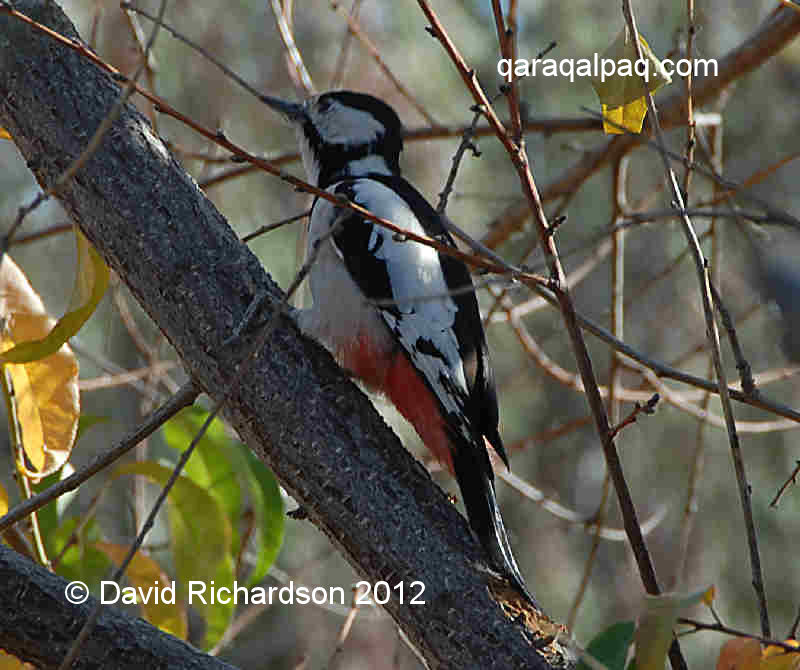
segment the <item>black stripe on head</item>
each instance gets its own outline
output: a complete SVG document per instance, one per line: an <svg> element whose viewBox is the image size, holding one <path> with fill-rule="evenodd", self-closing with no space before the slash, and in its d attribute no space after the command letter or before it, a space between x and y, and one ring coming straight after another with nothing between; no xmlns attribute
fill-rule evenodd
<svg viewBox="0 0 800 670"><path fill-rule="evenodd" d="M307 102L306 119L303 125L303 132L320 167L319 186L323 189L339 178L348 176L347 167L348 163L374 155L382 156L388 168L395 174L399 174L399 155L403 148L402 135L402 125L397 114L389 105L370 95L348 91L337 91L323 94ZM353 119L365 119L366 123L353 123Z"/></svg>

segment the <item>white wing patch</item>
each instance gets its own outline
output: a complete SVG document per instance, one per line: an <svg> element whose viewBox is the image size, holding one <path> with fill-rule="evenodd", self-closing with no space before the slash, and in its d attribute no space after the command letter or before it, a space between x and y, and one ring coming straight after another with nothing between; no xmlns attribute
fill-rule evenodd
<svg viewBox="0 0 800 670"><path fill-rule="evenodd" d="M373 224L368 250L377 258L385 262L396 307L393 312L388 306L378 307L382 318L409 356L413 364L424 376L447 411L463 416L468 390L458 342L454 329L457 306L450 296L437 251L430 247L408 240L399 240L392 231ZM374 213L417 235L425 235L424 229L404 200L382 183L367 178L352 182L357 202ZM463 425L466 437L469 430Z"/></svg>

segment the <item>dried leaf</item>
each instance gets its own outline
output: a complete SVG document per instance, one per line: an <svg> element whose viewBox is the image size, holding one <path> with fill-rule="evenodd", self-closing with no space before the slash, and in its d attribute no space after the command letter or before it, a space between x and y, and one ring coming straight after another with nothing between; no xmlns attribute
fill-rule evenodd
<svg viewBox="0 0 800 670"><path fill-rule="evenodd" d="M651 93L672 80L658 57L653 53L644 37L640 33L639 37L644 63L638 63L635 46L626 26L601 56L603 62L610 62L614 64L613 73L593 76L591 82L602 104L605 133L612 134L624 133L626 129L635 133L640 133L647 110L645 88ZM646 82L642 82L642 74L645 74ZM600 70L605 74L605 67Z"/></svg>
<svg viewBox="0 0 800 670"><path fill-rule="evenodd" d="M9 500L8 493L1 483L0 485L0 516L4 515L8 512L9 506Z"/></svg>
<svg viewBox="0 0 800 670"><path fill-rule="evenodd" d="M76 277L68 310L47 333L37 338L15 339L19 344L3 352L2 361L13 363L25 363L41 359L58 351L60 347L79 331L82 326L95 310L106 290L109 279L109 271L103 260L81 232L75 227L77 250L77 264Z"/></svg>
<svg viewBox="0 0 800 670"><path fill-rule="evenodd" d="M22 444L27 461L23 466L29 476L37 480L60 468L69 457L74 440L80 415L77 360L67 344L62 344L55 352L40 360L19 364L6 363L4 367L8 401L13 407L20 430ZM6 253L0 266L0 317L3 327L0 337L0 351L3 355L17 343L28 342L44 337L52 330L53 320L45 311L43 303L11 258Z"/></svg>
<svg viewBox="0 0 800 670"><path fill-rule="evenodd" d="M762 654L762 660L758 670L800 670L800 642L793 639L786 639L785 643L798 649L798 652L787 652L784 648L773 645L767 647Z"/></svg>

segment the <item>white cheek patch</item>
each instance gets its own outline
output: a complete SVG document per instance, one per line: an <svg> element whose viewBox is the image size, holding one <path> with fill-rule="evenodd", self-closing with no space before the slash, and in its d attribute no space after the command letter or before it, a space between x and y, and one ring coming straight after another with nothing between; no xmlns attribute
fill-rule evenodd
<svg viewBox="0 0 800 670"><path fill-rule="evenodd" d="M312 123L325 144L368 144L376 141L385 130L384 126L371 114L362 110L346 107L333 100L325 113L320 113L314 106L308 110Z"/></svg>
<svg viewBox="0 0 800 670"><path fill-rule="evenodd" d="M320 165L318 159L311 147L302 127L298 126L296 130L296 134L300 148L303 165L309 182L315 185L319 184Z"/></svg>

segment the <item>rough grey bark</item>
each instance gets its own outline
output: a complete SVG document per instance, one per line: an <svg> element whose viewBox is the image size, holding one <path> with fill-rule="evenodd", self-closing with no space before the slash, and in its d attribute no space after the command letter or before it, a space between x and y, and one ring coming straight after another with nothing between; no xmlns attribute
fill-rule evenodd
<svg viewBox="0 0 800 670"><path fill-rule="evenodd" d="M64 206L174 346L190 375L216 401L237 382L237 387L227 405L230 422L364 579L425 583L425 606L391 601L387 609L432 668L549 668L548 662L532 648L533 633L504 615L489 593L481 552L462 518L420 464L408 454L366 398L317 344L301 336L290 319L282 318L266 349L257 359L237 366L236 351L222 347L257 290L269 293L264 314L271 314L283 293L154 134L146 120L129 106L111 129L97 152L58 196ZM46 188L78 155L119 94L118 84L74 51L0 11L0 124L9 131L37 179ZM14 2L14 8L70 37L77 34L58 6L44 0ZM0 647L15 634L0 618ZM565 663L556 650L548 655L549 662Z"/></svg>
<svg viewBox="0 0 800 670"><path fill-rule="evenodd" d="M0 547L0 647L42 668L57 668L96 602L94 598L81 605L71 605L65 600L64 592L67 581L26 559L5 546ZM208 655L138 619L134 619L111 608L106 607L79 660L72 668L113 668L117 670L128 670L184 668L188 670L232 670L233 666Z"/></svg>

